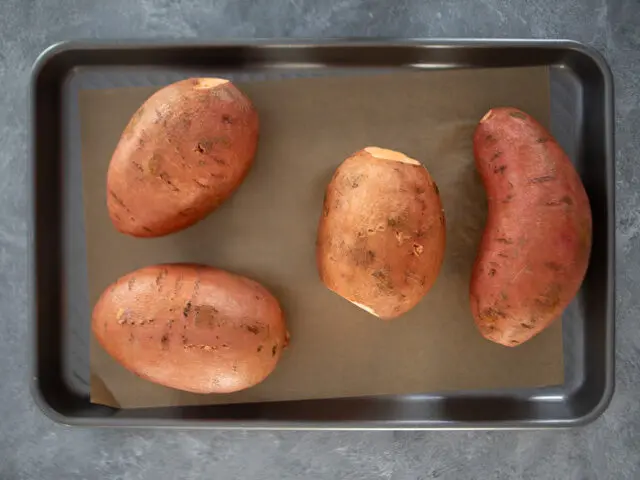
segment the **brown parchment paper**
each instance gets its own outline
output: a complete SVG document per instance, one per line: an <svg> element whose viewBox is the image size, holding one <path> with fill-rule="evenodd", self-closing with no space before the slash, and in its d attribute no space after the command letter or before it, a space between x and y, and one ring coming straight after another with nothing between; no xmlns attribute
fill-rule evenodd
<svg viewBox="0 0 640 480"><path fill-rule="evenodd" d="M196 395L177 391L144 381L115 363L93 339L91 346L91 401L123 408L264 401L539 386L559 384L563 381L561 326L559 321L527 344L511 349L484 340L475 328L468 303L468 281L486 216L486 199L473 165L472 134L478 120L491 106L516 105L547 124L549 115L549 82L546 68L468 70L292 79L238 84L254 102L262 120L259 152L250 175L230 200L201 223L184 231L159 239L135 239L118 233L110 223L105 204L105 178L110 157L131 114L156 88L80 91L83 176L90 301L93 307L103 289L123 274L146 265L167 262L199 262L243 274L260 281L276 295L285 310L292 342L272 375L256 387L230 395ZM447 220L446 258L436 285L416 308L391 323L378 320L327 290L319 280L315 263L315 237L325 188L335 168L351 153L372 145L398 150L423 162L439 185Z"/></svg>

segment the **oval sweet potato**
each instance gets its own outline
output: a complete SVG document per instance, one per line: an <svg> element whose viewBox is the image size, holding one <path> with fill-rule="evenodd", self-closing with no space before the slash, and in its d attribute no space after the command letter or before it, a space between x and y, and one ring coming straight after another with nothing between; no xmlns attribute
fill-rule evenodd
<svg viewBox="0 0 640 480"><path fill-rule="evenodd" d="M477 168L485 187L488 199L488 217L470 283L470 302L475 321L481 332L488 339L507 346L517 346L540 332L562 313L578 291L587 269L591 246L592 221L589 201L579 176L565 153L549 133L531 116L515 108L497 108L489 111L480 122L474 135L474 150Z"/></svg>
<svg viewBox="0 0 640 480"><path fill-rule="evenodd" d="M198 393L228 393L251 387L265 379L275 367L288 340L283 314L277 300L263 287L255 281L214 268L188 264L169 264L143 268L124 276L105 290L93 310L92 329L99 342L113 358L137 375L153 382L180 390Z"/></svg>
<svg viewBox="0 0 640 480"><path fill-rule="evenodd" d="M258 140L258 115L248 98L227 80L212 78L192 78L172 84L154 93L134 114L121 137L110 162L107 178L107 204L111 221L120 232L139 237L152 237L165 235L187 227L202 219L231 195L243 180L253 162Z"/></svg>
<svg viewBox="0 0 640 480"><path fill-rule="evenodd" d="M426 169L417 161L397 152L375 147L369 147L352 155L339 166L327 188L317 236L317 263L321 279L329 289L372 314L384 319L392 319L413 308L432 286L438 274L443 260L445 244L445 219L437 186Z"/></svg>

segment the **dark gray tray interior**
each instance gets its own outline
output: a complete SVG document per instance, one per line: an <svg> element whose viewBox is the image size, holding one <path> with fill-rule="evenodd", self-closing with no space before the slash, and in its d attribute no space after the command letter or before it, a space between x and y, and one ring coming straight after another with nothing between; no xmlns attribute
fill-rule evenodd
<svg viewBox="0 0 640 480"><path fill-rule="evenodd" d="M613 96L610 70L598 54L574 42L536 41L432 41L395 43L261 44L223 45L63 44L46 51L35 65L32 80L33 223L32 272L34 333L32 387L36 400L49 416L64 423L90 425L294 428L467 428L471 427L516 428L577 425L596 418L606 407L613 391L614 259ZM579 295L564 314L563 329L565 384L560 387L510 391L435 393L413 395L193 407L117 410L89 403L89 311L82 199L77 92L83 89L162 85L196 74L221 75L241 82L296 76L359 74L403 68L437 69L546 65L550 67L552 131L574 162L585 185L592 206L594 226L593 250L588 273Z"/></svg>

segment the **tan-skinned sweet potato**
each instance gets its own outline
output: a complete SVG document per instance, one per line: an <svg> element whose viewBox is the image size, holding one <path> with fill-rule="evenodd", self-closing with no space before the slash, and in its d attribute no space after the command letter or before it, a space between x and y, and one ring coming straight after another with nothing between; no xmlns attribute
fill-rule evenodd
<svg viewBox="0 0 640 480"><path fill-rule="evenodd" d="M516 346L538 334L563 312L578 291L586 272L591 248L592 222L589 201L579 176L566 154L546 129L528 114L514 108L493 108L481 119L474 136L474 149L476 164L488 197L488 217L472 275L470 290L471 309L480 332L488 339L507 346Z"/></svg>
<svg viewBox="0 0 640 480"><path fill-rule="evenodd" d="M192 78L172 84L157 91L136 111L123 133L111 159L107 177L107 207L114 226L121 232L138 237L153 237L165 235L188 227L205 217L233 193L243 180L252 164L257 146L259 125L257 113L249 99L228 80L213 78Z"/></svg>
<svg viewBox="0 0 640 480"><path fill-rule="evenodd" d="M143 268L124 276L106 289L93 309L92 330L102 346L114 359L139 376L153 382L177 389L197 393L228 393L248 388L264 380L274 369L288 340L284 317L277 300L261 285L247 278L210 267L186 264L168 264Z"/></svg>
<svg viewBox="0 0 640 480"><path fill-rule="evenodd" d="M395 151L374 147L368 147L352 155L339 166L327 188L317 236L317 264L321 279L329 289L370 313L383 319L392 319L412 309L434 284L443 260L445 244L445 219L437 186L421 163Z"/></svg>

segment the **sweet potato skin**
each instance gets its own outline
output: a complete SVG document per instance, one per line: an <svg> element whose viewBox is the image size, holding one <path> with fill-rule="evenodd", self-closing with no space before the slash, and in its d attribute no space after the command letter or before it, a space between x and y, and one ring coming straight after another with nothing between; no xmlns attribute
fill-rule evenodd
<svg viewBox="0 0 640 480"><path fill-rule="evenodd" d="M388 159L383 156L403 155L396 152L369 147L354 154L340 165L327 188L318 230L316 258L321 279L329 289L376 316L385 319L395 318L413 308L434 284L443 260L445 244L445 219L437 186L420 162L410 163Z"/></svg>
<svg viewBox="0 0 640 480"><path fill-rule="evenodd" d="M504 107L490 110L480 122L474 134L474 152L477 169L482 179L488 197L488 217L473 271L470 287L471 309L480 332L488 339L506 346L517 346L539 333L560 315L577 293L586 273L591 248L592 222L588 198L580 178L566 154L547 130L529 115L515 108Z"/></svg>
<svg viewBox="0 0 640 480"><path fill-rule="evenodd" d="M257 113L249 99L228 80L211 78L191 78L167 86L153 94L136 112L125 129L113 154L107 174L107 207L114 226L121 232L138 237L152 237L165 235L185 228L202 219L231 195L244 179L252 164L257 147L259 126Z"/></svg>
<svg viewBox="0 0 640 480"><path fill-rule="evenodd" d="M98 341L111 356L125 367L142 378L172 388L197 393L229 393L256 385L267 377L275 367L289 339L282 311L276 299L263 287L253 280L214 268L187 264L168 264L147 267L125 275L105 290L95 306L92 315L92 330Z"/></svg>

